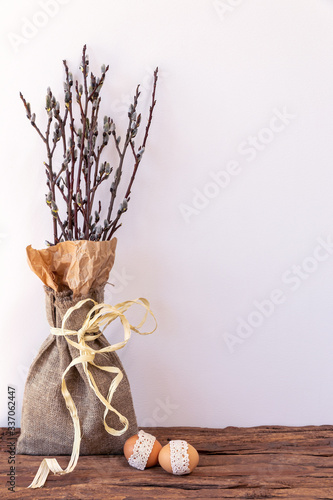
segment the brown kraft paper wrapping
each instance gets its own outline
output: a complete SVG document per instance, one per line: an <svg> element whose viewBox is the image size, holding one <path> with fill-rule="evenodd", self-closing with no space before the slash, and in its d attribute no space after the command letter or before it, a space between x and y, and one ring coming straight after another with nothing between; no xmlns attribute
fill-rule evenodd
<svg viewBox="0 0 333 500"><path fill-rule="evenodd" d="M72 290L73 297L80 295L87 295L89 291L105 286L114 263L115 255L115 250L117 241L115 237L110 241L106 241L96 242L84 240L76 241L66 241L42 250L34 250L31 245L27 247L27 254L29 266L45 285L56 291Z"/></svg>

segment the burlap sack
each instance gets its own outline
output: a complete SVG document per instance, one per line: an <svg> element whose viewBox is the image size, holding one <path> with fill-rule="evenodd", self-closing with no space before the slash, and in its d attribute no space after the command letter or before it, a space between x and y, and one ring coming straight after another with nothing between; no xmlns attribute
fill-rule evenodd
<svg viewBox="0 0 333 500"><path fill-rule="evenodd" d="M25 388L21 424L21 434L17 443L17 454L44 455L68 455L72 454L74 432L72 419L65 403L61 390L61 376L73 359L79 355L78 349L68 344L64 337L49 334L40 349L30 368ZM66 384L77 408L80 422L82 436L80 455L121 453L125 440L137 433L137 425L129 383L125 372L117 354L112 352L96 355L95 361L98 365L119 367L122 371L123 377L112 399L112 406L128 419L129 427L125 433L120 436L112 436L105 430L103 420L105 408L91 388L81 365L73 366L66 376ZM73 296L72 290L56 291L45 285L47 318L51 327L61 327L62 320L67 310L81 300L91 298L99 303L103 302L103 286L90 290L88 294ZM66 323L66 328L77 331L81 326L88 312L94 304L89 302L73 312ZM106 398L111 381L115 375L91 366L90 369L102 395ZM110 427L120 431L123 427L115 413L109 412L106 421ZM96 340L89 342L89 346L97 350L110 345L103 334Z"/></svg>

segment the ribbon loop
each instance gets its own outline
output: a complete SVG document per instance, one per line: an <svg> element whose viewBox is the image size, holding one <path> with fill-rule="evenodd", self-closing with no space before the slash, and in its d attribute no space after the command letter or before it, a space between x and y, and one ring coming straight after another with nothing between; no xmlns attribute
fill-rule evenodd
<svg viewBox="0 0 333 500"><path fill-rule="evenodd" d="M61 328L50 328L52 335L62 336L66 339L67 343L78 349L80 353L78 357L74 358L62 374L61 391L73 421L74 429L74 439L71 457L67 469L62 469L58 462L55 458L43 460L29 488L38 488L44 485L51 470L55 474L62 475L72 472L76 467L80 452L81 432L79 418L76 406L68 390L65 379L66 375L72 367L81 364L90 386L96 396L105 407L104 416L104 429L113 436L120 436L125 433L129 425L127 418L115 409L111 404L113 396L123 377L123 373L118 367L110 366L100 366L94 362L96 354L116 351L124 347L130 339L131 331L144 335L153 333L157 327L156 319L150 308L149 302L144 297L135 300L122 302L114 306L103 303L98 303L91 299L82 300L68 310L64 316ZM110 323L118 318L121 322L124 330L124 341L96 350L85 343L98 339ZM101 394L90 370L89 365L116 375L111 382L108 393L107 399ZM89 301L94 304L88 313L79 331L65 329L66 322L74 311L79 309ZM124 314L133 304L139 304L145 308L145 314L143 319L136 327L130 324ZM106 418L109 411L113 412L118 418L123 427L120 431L108 426ZM155 321L155 326L153 330L148 332L141 332L140 329L146 321L149 313ZM77 337L77 342L71 339L72 335Z"/></svg>

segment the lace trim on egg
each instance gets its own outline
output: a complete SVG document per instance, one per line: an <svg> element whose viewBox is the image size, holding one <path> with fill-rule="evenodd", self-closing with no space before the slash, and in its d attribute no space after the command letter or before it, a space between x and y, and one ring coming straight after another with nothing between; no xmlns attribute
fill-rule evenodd
<svg viewBox="0 0 333 500"><path fill-rule="evenodd" d="M150 434L140 430L138 434L138 438L134 446L132 454L128 460L129 465L136 468L140 470L144 470L146 466L149 457L153 448L156 438Z"/></svg>
<svg viewBox="0 0 333 500"><path fill-rule="evenodd" d="M173 474L178 475L182 475L190 473L189 465L188 444L185 440L171 440L169 444L170 444L170 451L171 465Z"/></svg>

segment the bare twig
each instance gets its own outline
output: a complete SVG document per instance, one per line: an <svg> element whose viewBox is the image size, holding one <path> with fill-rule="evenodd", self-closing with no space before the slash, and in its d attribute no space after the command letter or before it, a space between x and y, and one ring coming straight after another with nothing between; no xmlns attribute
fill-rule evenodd
<svg viewBox="0 0 333 500"><path fill-rule="evenodd" d="M136 150L134 140L141 123L141 115L137 115L137 106L140 94L138 85L128 112L128 124L124 140L118 135L114 121L108 116L104 117L103 134L99 134L99 115L101 99L100 94L109 66L102 66L100 79L90 72L90 85L88 89L89 61L84 44L80 69L82 73L82 85L77 80L73 88L73 77L65 59L63 63L65 71L64 95L65 109L62 117L59 103L48 88L46 98L47 125L44 135L36 123L36 114L32 113L30 105L20 92L20 97L25 108L27 117L46 146L47 160L45 164L47 177L46 181L49 191L46 197L46 201L51 210L53 222L54 244L61 241L74 239L109 240L120 226L119 220L127 208L133 183L146 146L156 101L155 97L158 74L158 67L154 73L151 105L142 145ZM114 207L122 177L125 157L129 147L132 151L134 162L132 174L123 200L113 218ZM99 186L110 179L110 201L104 209L106 213L103 225L99 223L103 212L101 200L95 200ZM110 142L118 154L118 164L111 167L103 157ZM81 128L75 128L73 93L75 87L76 99L80 114ZM56 201L58 190L66 207L66 216L61 218ZM59 143L63 146L63 162L56 168L54 157ZM51 137L51 126L54 117L54 131ZM84 195L81 187L84 179Z"/></svg>

